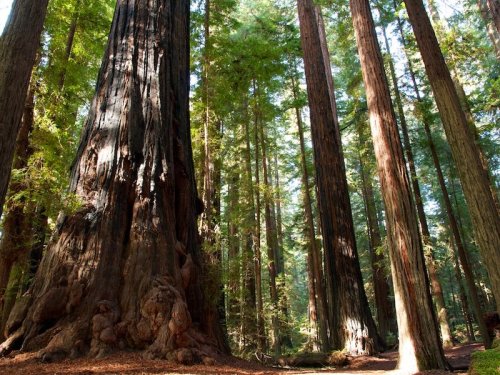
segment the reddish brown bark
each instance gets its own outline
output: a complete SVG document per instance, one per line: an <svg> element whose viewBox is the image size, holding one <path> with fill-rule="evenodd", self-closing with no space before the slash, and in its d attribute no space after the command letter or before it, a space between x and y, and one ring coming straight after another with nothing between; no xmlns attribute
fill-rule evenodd
<svg viewBox="0 0 500 375"><path fill-rule="evenodd" d="M417 175L415 162L405 115L402 102L401 94L399 90L398 83L392 57L389 57L389 69L394 89L396 104L400 122L400 126L403 137L403 145L406 156L409 169L411 183L417 211L424 248L424 254L431 284L431 290L437 312L438 321L440 328L442 341L445 348L453 346L451 331L449 326L447 309L444 300L441 283L438 277L433 250L433 246L423 202L419 179ZM383 34L386 48L390 56L391 53L389 43L387 37L385 28L383 28Z"/></svg>
<svg viewBox="0 0 500 375"><path fill-rule="evenodd" d="M324 27L319 8L315 6L311 0L299 0L298 5L302 45L309 103L311 114L311 125L315 159L317 189L323 240L326 262L326 277L330 280L329 291L329 303L334 314L330 324L331 341L335 349L343 349L356 354L371 354L382 349L383 345L376 330L365 293L358 258L340 134L331 71Z"/></svg>
<svg viewBox="0 0 500 375"><path fill-rule="evenodd" d="M1 216L9 182L16 141L21 122L32 69L34 64L47 7L48 0L33 1L29 0L14 0L12 10L0 40L0 216Z"/></svg>
<svg viewBox="0 0 500 375"><path fill-rule="evenodd" d="M60 355L77 355L89 351L90 355L99 356L113 349L129 347L146 350L147 355L188 363L215 355L219 347L213 334L216 329L203 313L204 299L200 283L200 250L195 220L200 206L197 202L191 148L188 99L189 81L189 1L152 3L144 1L132 2L118 0L107 48L97 83L97 90L84 130L71 178L71 189L83 202L82 208L74 214L61 218L56 232L23 303L25 318L20 326L11 326L12 337L1 346L5 350L20 341L24 350L41 349L40 354L46 361Z"/></svg>
<svg viewBox="0 0 500 375"><path fill-rule="evenodd" d="M322 352L328 352L330 346L328 334L328 317L327 302L324 285L323 269L322 265L320 248L318 247L316 239L312 207L312 201L309 183L309 174L307 166L302 115L299 107L295 107L295 112L299 136L301 165L302 171L301 177L306 225L306 233L308 244L308 287L310 295L310 308L311 320L317 324L318 336ZM298 100L298 86L295 79L292 79L292 88L294 100Z"/></svg>
<svg viewBox="0 0 500 375"><path fill-rule="evenodd" d="M399 139L396 120L391 101L388 83L384 70L382 58L376 35L375 28L368 0L351 0L350 5L367 98L370 122L386 215L387 231L391 261L399 335L399 368L411 374L426 369L445 368L446 364L429 291L422 246L419 233L415 207L412 198L401 145Z"/></svg>
<svg viewBox="0 0 500 375"><path fill-rule="evenodd" d="M359 148L361 150L367 149L367 152L360 151L359 158L363 197L367 221L369 240L369 245L376 310L376 315L379 333L385 341L390 331L393 335L397 333L396 318L394 304L390 298L391 290L388 279L389 276L384 268L385 256L380 252L382 244L382 240L378 220L377 210L372 181L372 176L367 167L365 160L373 159L372 144L368 145L365 135L365 127L362 123L358 125Z"/></svg>
<svg viewBox="0 0 500 375"><path fill-rule="evenodd" d="M466 277L467 287L471 296L474 314L478 323L482 335L485 339L485 344L488 348L490 344L488 336L486 334L486 328L483 319L483 313L478 301L477 291L467 258L466 254L465 243L460 233L456 216L453 209L437 152L433 139L429 122L425 114L422 116L422 122L435 169L441 191L450 229L458 252L460 261L463 265L464 273ZM417 83L413 66L407 55L409 71L412 84L417 100L418 104L422 105L423 103ZM397 18L399 32L405 49L405 53L407 53L407 43L403 31L401 20Z"/></svg>
<svg viewBox="0 0 500 375"><path fill-rule="evenodd" d="M3 332L7 312L4 303L5 301L4 296L9 280L12 267L21 259L25 259L29 251L29 246L31 239L31 225L25 198L14 199L15 195L20 193L27 188L24 178L20 178L18 181L11 181L9 188L9 194L11 198L6 205L5 217L2 224L2 237L0 243L0 311L4 314L0 328L0 332ZM29 138L34 126L34 99L35 85L32 81L28 94L25 105L21 127L16 142L16 153L13 165L13 169L20 171L24 171L27 169L29 157L33 154L33 150L30 146Z"/></svg>
<svg viewBox="0 0 500 375"><path fill-rule="evenodd" d="M491 188L488 174L483 165L480 154L474 139L474 135L469 126L447 66L444 59L428 16L421 0L405 0L407 11L434 95L436 102L461 182L474 229L474 233L492 285L492 290L499 307L500 303L500 215L496 204L497 200Z"/></svg>

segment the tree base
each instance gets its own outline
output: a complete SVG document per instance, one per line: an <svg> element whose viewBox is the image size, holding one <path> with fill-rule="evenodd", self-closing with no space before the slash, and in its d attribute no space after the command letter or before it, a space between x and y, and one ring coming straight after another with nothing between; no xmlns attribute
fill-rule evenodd
<svg viewBox="0 0 500 375"><path fill-rule="evenodd" d="M203 334L198 324L193 324L185 299L184 290L174 287L170 277L158 277L153 280L150 289L140 301L139 313L136 319L130 319L131 314L121 314L119 305L106 299L97 302L92 314L82 314L81 308L67 314L71 309L72 298L61 298L70 294L66 287L57 287L51 289L32 304L32 299L27 294L17 303L7 323L6 331L8 339L0 345L0 355L5 355L14 350L28 351L37 351L37 357L44 362L56 361L66 357L73 358L87 355L94 358L101 358L115 351L129 349L142 350L145 358L152 359L164 359L181 364L212 363L222 354L218 349L216 341ZM57 321L53 321L50 317L58 317ZM62 301L68 301L65 305Z"/></svg>

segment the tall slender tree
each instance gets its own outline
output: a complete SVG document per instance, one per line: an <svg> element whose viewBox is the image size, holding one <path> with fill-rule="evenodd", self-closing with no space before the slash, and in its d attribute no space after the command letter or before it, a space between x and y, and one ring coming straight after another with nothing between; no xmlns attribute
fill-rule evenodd
<svg viewBox="0 0 500 375"><path fill-rule="evenodd" d="M350 4L368 103L369 116L383 198L385 206L387 228L395 297L399 337L399 368L404 372L413 373L426 369L445 368L446 364L428 286L422 245L419 233L414 203L412 197L401 144L399 138L394 110L392 106L387 78L384 71L383 62L370 7L368 0L351 0Z"/></svg>
<svg viewBox="0 0 500 375"><path fill-rule="evenodd" d="M441 337L445 348L453 346L451 332L448 321L448 314L444 300L443 289L437 274L436 263L433 251L433 246L426 214L424 208L424 204L419 179L417 174L414 155L409 135L408 126L404 112L402 99L398 84L395 68L392 60L390 47L385 27L382 27L382 32L386 49L389 55L389 70L394 90L396 106L400 122L399 122L403 139L403 146L406 156L409 169L409 174L414 196L417 213L419 221L427 267L431 284L431 289L437 312L438 322L440 326Z"/></svg>
<svg viewBox="0 0 500 375"><path fill-rule="evenodd" d="M496 204L497 200L491 187L487 171L483 166L479 151L474 140L474 135L468 124L455 87L424 6L422 0L405 0L407 11L434 95L436 102L461 182L473 225L475 236L491 282L493 294L497 303L497 308L500 309L500 214Z"/></svg>
<svg viewBox="0 0 500 375"><path fill-rule="evenodd" d="M333 311L333 319L330 319L330 333L333 347L337 349L345 349L352 353L361 354L371 354L383 348L383 344L377 332L369 307L363 284L357 252L352 215L349 197L333 84L324 27L320 9L310 0L298 0L298 7L308 96L311 113L311 126L314 149L318 198L325 255L327 276L331 281L329 287L329 299L330 307Z"/></svg>
<svg viewBox="0 0 500 375"><path fill-rule="evenodd" d="M292 76L292 90L295 103L295 112L299 136L300 148L300 154L302 173L301 177L302 185L307 236L308 246L308 264L310 288L313 294L312 302L310 302L311 308L316 312L317 305L317 313L311 315L317 319L319 341L321 350L327 352L329 348L327 300L324 285L323 269L321 258L321 252L316 240L314 222L312 208L312 200L309 181L309 175L306 156L302 115L301 111L298 105L298 84L295 78Z"/></svg>
<svg viewBox="0 0 500 375"><path fill-rule="evenodd" d="M17 135L20 126L32 70L39 43L48 4L48 0L31 1L27 0L14 0L12 10L3 33L0 37L0 216L1 216L9 182Z"/></svg>

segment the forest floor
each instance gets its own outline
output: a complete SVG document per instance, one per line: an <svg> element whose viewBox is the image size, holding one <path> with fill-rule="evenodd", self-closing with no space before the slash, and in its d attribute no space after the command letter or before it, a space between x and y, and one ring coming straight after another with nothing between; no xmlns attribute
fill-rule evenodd
<svg viewBox="0 0 500 375"><path fill-rule="evenodd" d="M376 357L360 357L350 358L348 366L340 368L324 368L296 369L271 367L231 357L221 361L212 366L199 365L189 366L178 365L159 360L145 360L136 352L124 352L116 353L102 359L81 358L50 363L42 363L36 359L34 353L24 353L0 359L0 374L19 375L65 374L74 375L101 375L120 374L135 375L170 374L219 374L266 375L293 375L326 374L345 375L349 374L360 375L372 375L386 373L396 374L394 370L397 360L397 352L391 350ZM471 344L456 347L446 350L446 356L451 365L455 368L462 368L461 373L466 373L465 368L469 366L471 352L483 349L481 344ZM450 374L443 371L430 371L425 374L435 375Z"/></svg>

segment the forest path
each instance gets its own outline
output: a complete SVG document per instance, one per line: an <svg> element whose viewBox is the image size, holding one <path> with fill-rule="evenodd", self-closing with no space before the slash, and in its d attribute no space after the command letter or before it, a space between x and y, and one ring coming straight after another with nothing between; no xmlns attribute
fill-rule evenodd
<svg viewBox="0 0 500 375"><path fill-rule="evenodd" d="M312 374L357 375L398 374L394 370L397 360L397 352L392 351L384 353L378 357L359 357L351 359L349 366L339 369L330 368L314 369L288 369L267 367L257 363L253 363L234 358L229 358L213 366L198 365L190 366L178 365L158 360L144 360L138 352L124 352L116 353L102 359L79 358L72 360L64 360L52 363L41 363L35 359L35 353L25 353L12 357L0 358L0 374L11 375L31 375L54 374L85 375L124 374L130 375L175 374L229 374L256 375L308 375ZM446 350L446 356L453 367L469 366L471 351L482 350L482 345L478 344L459 346ZM441 371L430 371L425 374L438 375L450 373Z"/></svg>

